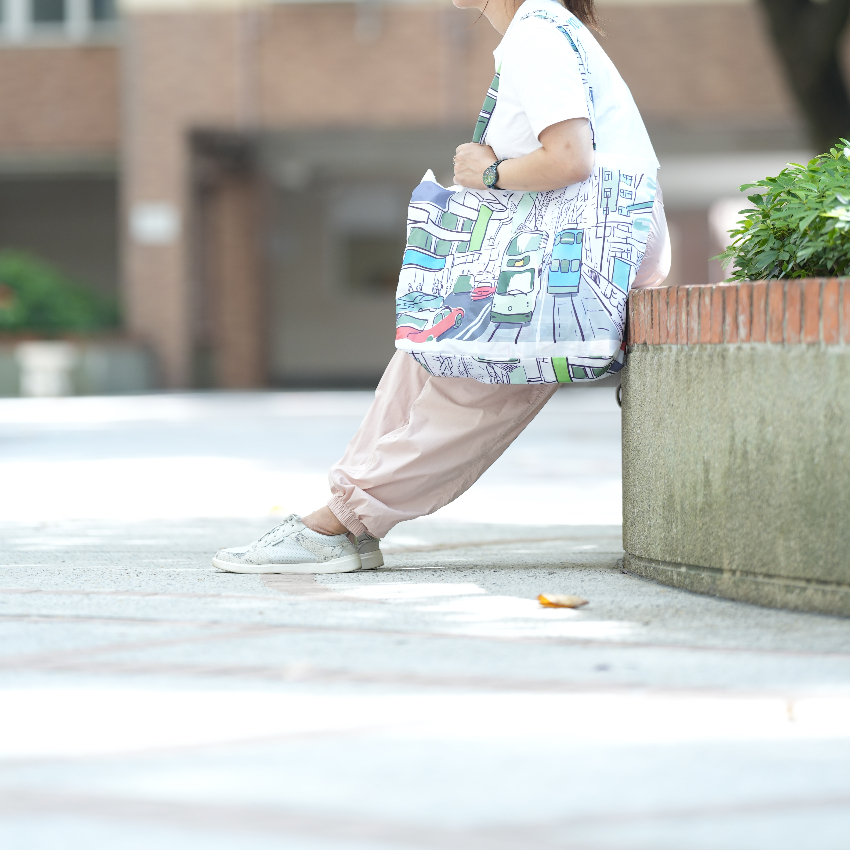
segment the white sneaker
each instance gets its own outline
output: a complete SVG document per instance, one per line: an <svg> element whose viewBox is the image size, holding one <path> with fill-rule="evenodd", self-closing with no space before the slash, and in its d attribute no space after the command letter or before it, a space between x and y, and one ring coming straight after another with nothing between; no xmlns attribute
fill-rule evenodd
<svg viewBox="0 0 850 850"><path fill-rule="evenodd" d="M317 574L350 572L361 569L361 558L356 547L345 534L331 536L320 534L306 527L297 515L293 514L256 541L246 546L219 550L211 563L220 570L236 573L261 574L297 573Z"/></svg>
<svg viewBox="0 0 850 850"><path fill-rule="evenodd" d="M356 542L357 550L361 560L361 570L367 570L376 569L384 565L383 557L379 547L381 541L367 533L356 538Z"/></svg>

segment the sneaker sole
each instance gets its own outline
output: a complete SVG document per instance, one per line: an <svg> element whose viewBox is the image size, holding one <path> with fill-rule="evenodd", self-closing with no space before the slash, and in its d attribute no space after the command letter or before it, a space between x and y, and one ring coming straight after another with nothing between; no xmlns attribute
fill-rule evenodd
<svg viewBox="0 0 850 850"><path fill-rule="evenodd" d="M246 574L325 574L351 572L361 569L361 557L356 554L319 563L271 564L242 564L223 561L216 558L211 559L213 566L220 570L233 573Z"/></svg>
<svg viewBox="0 0 850 850"><path fill-rule="evenodd" d="M361 570L373 570L383 566L384 562L382 554L380 550L359 555L362 563Z"/></svg>

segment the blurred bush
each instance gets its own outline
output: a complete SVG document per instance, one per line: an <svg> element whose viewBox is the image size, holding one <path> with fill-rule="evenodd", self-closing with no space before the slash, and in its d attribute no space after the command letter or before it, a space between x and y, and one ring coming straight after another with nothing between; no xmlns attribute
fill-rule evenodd
<svg viewBox="0 0 850 850"><path fill-rule="evenodd" d="M50 336L70 332L83 333L115 328L119 323L119 313L115 301L76 283L49 264L23 252L7 250L0 252L0 332L32 332Z"/></svg>

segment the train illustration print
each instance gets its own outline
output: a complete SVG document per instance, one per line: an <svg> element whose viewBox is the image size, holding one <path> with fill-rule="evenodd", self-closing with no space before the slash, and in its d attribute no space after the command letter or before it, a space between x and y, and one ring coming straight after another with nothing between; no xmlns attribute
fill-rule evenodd
<svg viewBox="0 0 850 850"><path fill-rule="evenodd" d="M583 241L583 229L566 229L555 235L547 286L547 292L554 295L578 295L581 276Z"/></svg>
<svg viewBox="0 0 850 850"><path fill-rule="evenodd" d="M526 324L531 321L537 296L538 271L545 246L546 235L542 230L518 233L509 243L505 252L493 299L490 317L491 322L498 324Z"/></svg>

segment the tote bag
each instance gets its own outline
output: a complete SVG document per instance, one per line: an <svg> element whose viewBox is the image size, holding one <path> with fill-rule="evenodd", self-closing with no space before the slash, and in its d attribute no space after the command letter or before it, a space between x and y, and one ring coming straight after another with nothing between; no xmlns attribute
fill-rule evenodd
<svg viewBox="0 0 850 850"><path fill-rule="evenodd" d="M626 300L645 251L656 189L656 162L597 153L593 172L587 180L558 191L532 192L443 188L429 171L414 191L408 208L407 241L397 292L396 347L411 354L430 374L441 377L470 377L484 383L559 383L594 380L622 369ZM596 127L590 69L582 42L583 24L568 12L556 19L543 11L529 13L556 26L577 54L596 151ZM473 142L485 143L488 124L498 102L499 71L489 89L474 132Z"/></svg>

